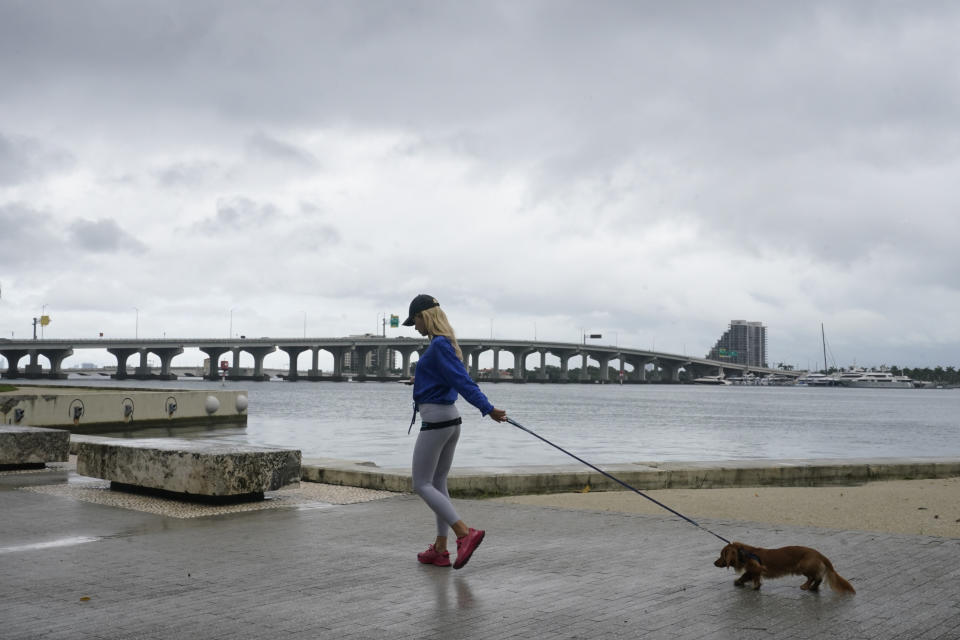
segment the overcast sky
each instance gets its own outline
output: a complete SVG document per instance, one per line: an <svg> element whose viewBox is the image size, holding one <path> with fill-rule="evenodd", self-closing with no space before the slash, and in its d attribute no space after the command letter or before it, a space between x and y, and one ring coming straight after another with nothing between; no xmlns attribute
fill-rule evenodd
<svg viewBox="0 0 960 640"><path fill-rule="evenodd" d="M952 2L681 2L521 0L463 2L31 1L0 0L0 337L30 337L33 318L45 312L52 320L43 337L138 337L335 336L377 331L382 313L405 315L410 298L421 291L438 297L461 337L578 341L583 332L604 334L600 342L704 357L733 318L763 322L768 328L768 362L822 367L821 322L836 365L960 366L960 4Z"/></svg>

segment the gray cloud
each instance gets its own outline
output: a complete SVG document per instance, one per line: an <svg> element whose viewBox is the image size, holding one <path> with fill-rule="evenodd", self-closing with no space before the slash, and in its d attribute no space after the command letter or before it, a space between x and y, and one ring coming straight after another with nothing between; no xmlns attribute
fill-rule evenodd
<svg viewBox="0 0 960 640"><path fill-rule="evenodd" d="M278 161L291 165L306 168L313 168L316 164L316 159L311 153L292 144L278 140L261 133L257 133L248 139L247 144L248 148L255 156Z"/></svg>
<svg viewBox="0 0 960 640"><path fill-rule="evenodd" d="M138 253L146 250L146 246L141 242L125 231L112 219L101 219L94 221L83 219L78 219L71 222L68 227L68 241L73 248L96 253L106 253L121 252Z"/></svg>
<svg viewBox="0 0 960 640"><path fill-rule="evenodd" d="M14 202L0 205L0 243L3 247L0 251L0 267L19 270L45 254L56 254L62 245L62 239L51 232L53 219L50 214L33 208L27 204Z"/></svg>
<svg viewBox="0 0 960 640"><path fill-rule="evenodd" d="M68 169L75 164L75 159L65 151L53 148L34 138L17 135L5 135L0 131L0 186L13 185L22 182L41 179L46 175Z"/></svg>
<svg viewBox="0 0 960 640"><path fill-rule="evenodd" d="M0 263L45 293L30 252L65 239L86 247L84 269L132 245L128 229L150 238L150 255L128 272L97 271L91 278L113 281L116 290L166 290L171 282L202 304L230 308L239 290L266 308L287 307L286 297L331 305L338 313L304 309L331 321L424 289L451 300L461 312L457 331L484 335L492 312L499 331L528 332L538 318L541 337L601 321L625 339L704 352L732 317L766 321L781 359L801 358L819 321L826 321L839 348L862 353L960 354L960 334L934 320L960 312L958 186L960 84L950 64L960 57L960 8L950 3L859 2L759 3L503 0L480 3L377 0L370 2L278 3L156 0L132 4L111 2L0 5L0 110L0 235L8 248ZM197 283L196 270L218 274L212 282ZM888 336L909 334L914 342L891 345ZM224 310L210 311L219 328Z"/></svg>
<svg viewBox="0 0 960 640"><path fill-rule="evenodd" d="M209 232L220 232L250 234L258 234L269 228L280 214L279 208L271 203L259 203L249 198L241 196L219 198L216 204L216 213L213 217L201 222L198 226L201 230Z"/></svg>
<svg viewBox="0 0 960 640"><path fill-rule="evenodd" d="M219 166L215 163L199 161L192 162L180 162L169 165L155 172L156 179L161 186L169 188L192 188L201 187L219 172Z"/></svg>

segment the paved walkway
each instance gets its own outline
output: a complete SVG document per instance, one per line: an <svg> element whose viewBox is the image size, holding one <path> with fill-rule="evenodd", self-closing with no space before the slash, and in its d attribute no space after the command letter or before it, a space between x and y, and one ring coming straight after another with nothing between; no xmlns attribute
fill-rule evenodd
<svg viewBox="0 0 960 640"><path fill-rule="evenodd" d="M487 538L467 567L459 571L418 565L414 555L431 540L434 517L415 496L399 496L360 504L283 508L183 519L79 501L68 497L18 490L24 484L67 481L68 471L0 475L0 639L311 638L538 638L733 638L960 639L960 540L764 525L735 521L702 521L722 536L762 546L801 544L819 548L859 592L854 596L802 592L799 577L768 581L760 592L734 588L734 573L712 566L722 542L674 516L621 515L459 500L456 505L469 524L487 529Z"/></svg>

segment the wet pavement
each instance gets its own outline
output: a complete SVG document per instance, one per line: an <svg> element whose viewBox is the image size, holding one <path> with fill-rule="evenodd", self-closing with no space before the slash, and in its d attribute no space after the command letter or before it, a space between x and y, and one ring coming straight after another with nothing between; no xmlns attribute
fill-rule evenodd
<svg viewBox="0 0 960 640"><path fill-rule="evenodd" d="M417 497L401 495L342 505L290 501L290 506L183 518L89 502L63 494L21 490L26 485L67 484L72 471L0 474L0 639L316 638L766 638L960 639L960 540L758 524L746 521L701 520L701 524L722 536L760 546L804 545L818 548L859 591L855 596L800 591L801 576L767 581L759 592L733 587L734 573L712 566L723 542L676 517L574 511L469 500L455 500L459 513L471 526L487 529L487 537L466 568L458 571L417 564L415 555L433 540L433 515Z"/></svg>

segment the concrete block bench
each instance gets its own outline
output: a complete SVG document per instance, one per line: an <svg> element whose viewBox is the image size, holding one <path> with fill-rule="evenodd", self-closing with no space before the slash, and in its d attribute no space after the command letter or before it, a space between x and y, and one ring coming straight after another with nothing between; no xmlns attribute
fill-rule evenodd
<svg viewBox="0 0 960 640"><path fill-rule="evenodd" d="M301 451L228 443L214 440L97 438L75 444L78 474L108 480L114 489L171 494L175 497L221 502L262 499L264 492L276 490L299 481L301 472Z"/></svg>
<svg viewBox="0 0 960 640"><path fill-rule="evenodd" d="M36 468L45 466L47 462L66 462L69 458L70 432L63 430L24 426L0 424L0 469L25 468Z"/></svg>

